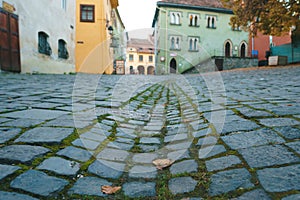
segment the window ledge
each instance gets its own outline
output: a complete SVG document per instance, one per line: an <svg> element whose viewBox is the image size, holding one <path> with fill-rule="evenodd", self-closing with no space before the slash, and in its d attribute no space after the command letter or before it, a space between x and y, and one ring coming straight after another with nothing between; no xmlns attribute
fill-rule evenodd
<svg viewBox="0 0 300 200"><path fill-rule="evenodd" d="M199 52L199 50L187 50L190 52Z"/></svg>
<svg viewBox="0 0 300 200"><path fill-rule="evenodd" d="M211 29L216 29L216 27L211 27L207 26L206 28Z"/></svg>
<svg viewBox="0 0 300 200"><path fill-rule="evenodd" d="M181 26L183 24L170 23L170 25L177 26Z"/></svg>
<svg viewBox="0 0 300 200"><path fill-rule="evenodd" d="M199 25L195 25L197 26L193 25L189 25L189 27L193 27L198 28L201 26Z"/></svg>
<svg viewBox="0 0 300 200"><path fill-rule="evenodd" d="M181 51L180 47L179 49L170 48L171 51Z"/></svg>

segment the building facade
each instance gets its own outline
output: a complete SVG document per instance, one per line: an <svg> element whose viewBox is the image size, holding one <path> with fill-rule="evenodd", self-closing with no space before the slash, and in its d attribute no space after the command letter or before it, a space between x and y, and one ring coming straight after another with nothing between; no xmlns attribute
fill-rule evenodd
<svg viewBox="0 0 300 200"><path fill-rule="evenodd" d="M254 50L255 51L255 55L253 55L258 57L259 63L261 65L268 65L268 56L283 56L287 57L287 63L295 63L300 62L300 24L296 25L298 26L293 27L289 33L286 33L281 36L275 36L263 35L262 33L258 32L257 36L253 38L250 38L249 45L250 43L250 49Z"/></svg>
<svg viewBox="0 0 300 200"><path fill-rule="evenodd" d="M249 59L248 50L249 46L248 41L249 34L243 31L238 28L234 29L229 25L230 18L233 14L232 10L225 9L218 0L207 1L187 0L164 0L157 3L157 7L152 26L155 30L155 47L157 74L183 73L197 66L201 68L201 63L206 63L209 61L216 62L221 61L221 69L226 68L225 64L226 58L238 58L237 61L231 61L239 65L239 60L245 60Z"/></svg>
<svg viewBox="0 0 300 200"><path fill-rule="evenodd" d="M111 43L110 47L113 48L114 71L117 74L125 74L125 68L126 54L126 50L127 36L125 31L125 27L119 14L118 9L114 9L112 12L113 26L113 30L111 39Z"/></svg>
<svg viewBox="0 0 300 200"><path fill-rule="evenodd" d="M85 73L102 74L102 73L111 74L113 73L113 48L111 48L112 35L113 27L113 20L112 16L113 10L118 7L118 0L77 0L76 3L76 71Z"/></svg>
<svg viewBox="0 0 300 200"><path fill-rule="evenodd" d="M155 63L154 44L151 36L149 39L144 39L130 38L127 44L127 53L126 66L125 70L126 74L130 74L149 75L154 75L155 73Z"/></svg>
<svg viewBox="0 0 300 200"><path fill-rule="evenodd" d="M68 0L58 0L54 1L42 0L37 1L33 0L19 1L21 0L0 0L0 11L1 37L0 50L1 70L25 73L75 73L75 2ZM19 52L17 55L15 52Z"/></svg>

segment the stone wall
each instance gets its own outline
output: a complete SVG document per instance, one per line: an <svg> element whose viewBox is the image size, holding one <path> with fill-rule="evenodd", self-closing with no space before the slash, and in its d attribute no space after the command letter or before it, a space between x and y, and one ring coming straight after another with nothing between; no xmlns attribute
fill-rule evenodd
<svg viewBox="0 0 300 200"><path fill-rule="evenodd" d="M222 68L220 69L219 67L219 70L226 70L241 68L245 68L254 67L258 66L258 59L256 58L244 58L234 57L226 58L222 57L224 58L213 58L213 60L219 59L223 59L223 69Z"/></svg>

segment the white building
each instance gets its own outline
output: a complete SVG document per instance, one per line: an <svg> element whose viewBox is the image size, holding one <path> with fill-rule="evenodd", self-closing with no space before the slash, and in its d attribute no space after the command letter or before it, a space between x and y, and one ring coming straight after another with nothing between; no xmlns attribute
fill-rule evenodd
<svg viewBox="0 0 300 200"><path fill-rule="evenodd" d="M13 16L19 22L16 24L15 33L11 34L16 36L18 31L19 44L15 46L15 51L17 50L17 46L19 47L20 73L71 73L75 72L75 19L76 15L75 11L76 7L76 0L56 0L52 1L46 0L0 0L1 20L6 17L10 20L9 16ZM7 57L9 51L13 51L12 49L5 51L3 50L6 45L0 43L0 48L2 44L2 50L0 56L2 55L2 63L0 63L2 70L9 65L7 60L6 67L3 59ZM11 44L15 42L11 40L6 44ZM16 70L12 70L6 69L9 71L18 71ZM16 56L13 60L17 60Z"/></svg>

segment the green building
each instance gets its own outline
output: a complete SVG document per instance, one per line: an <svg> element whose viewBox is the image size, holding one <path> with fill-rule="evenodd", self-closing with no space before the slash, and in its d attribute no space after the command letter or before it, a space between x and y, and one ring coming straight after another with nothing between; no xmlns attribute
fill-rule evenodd
<svg viewBox="0 0 300 200"><path fill-rule="evenodd" d="M230 18L233 14L232 10L225 9L218 0L164 0L158 2L152 26L154 29L156 56L156 74L184 73L196 68L201 71L209 71L251 66L255 65L249 57L250 53L248 48L249 36L248 32L243 31L238 28L234 29L229 25Z"/></svg>

